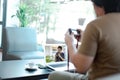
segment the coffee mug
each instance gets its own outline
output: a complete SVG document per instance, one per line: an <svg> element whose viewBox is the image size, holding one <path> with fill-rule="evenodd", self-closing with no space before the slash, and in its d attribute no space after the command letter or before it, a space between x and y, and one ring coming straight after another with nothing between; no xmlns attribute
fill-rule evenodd
<svg viewBox="0 0 120 80"><path fill-rule="evenodd" d="M31 62L27 64L30 66L28 67L32 68L36 65L32 62Z"/></svg>

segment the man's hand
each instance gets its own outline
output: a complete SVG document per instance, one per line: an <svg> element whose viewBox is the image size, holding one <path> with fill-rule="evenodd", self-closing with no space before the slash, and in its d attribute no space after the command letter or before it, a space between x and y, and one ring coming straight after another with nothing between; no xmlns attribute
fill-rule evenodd
<svg viewBox="0 0 120 80"><path fill-rule="evenodd" d="M83 33L84 32L80 29L77 29L77 31L79 34L78 35L74 35L76 40L80 42L81 41L81 37Z"/></svg>
<svg viewBox="0 0 120 80"><path fill-rule="evenodd" d="M64 59L60 54L59 52L58 56L62 59L60 60L64 61Z"/></svg>

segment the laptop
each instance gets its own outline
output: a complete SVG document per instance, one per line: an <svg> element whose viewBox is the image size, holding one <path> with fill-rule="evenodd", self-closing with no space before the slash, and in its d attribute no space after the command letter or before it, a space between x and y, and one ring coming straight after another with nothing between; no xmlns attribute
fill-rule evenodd
<svg viewBox="0 0 120 80"><path fill-rule="evenodd" d="M63 62L59 62L47 63L47 67L48 67L53 70L56 71L69 71L67 70L71 71L74 71L75 69L74 65L70 62L69 63L69 67L68 69L68 65L67 61L61 61Z"/></svg>

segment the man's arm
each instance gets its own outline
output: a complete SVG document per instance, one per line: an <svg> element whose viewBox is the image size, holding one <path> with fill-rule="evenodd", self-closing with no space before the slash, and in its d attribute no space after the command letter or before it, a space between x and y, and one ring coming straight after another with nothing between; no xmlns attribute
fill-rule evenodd
<svg viewBox="0 0 120 80"><path fill-rule="evenodd" d="M55 62L57 62L57 59L58 51L55 55Z"/></svg>
<svg viewBox="0 0 120 80"><path fill-rule="evenodd" d="M60 55L62 54L58 54L58 55L62 61L64 61L64 57L62 56Z"/></svg>
<svg viewBox="0 0 120 80"><path fill-rule="evenodd" d="M73 63L76 68L76 70L80 73L86 73L89 69L93 61L93 57L88 56L81 54L74 54L71 58L71 62Z"/></svg>
<svg viewBox="0 0 120 80"><path fill-rule="evenodd" d="M88 56L81 53L77 52L75 46L71 44L71 46L68 46L69 52L70 60L74 65L76 68L77 72L82 73L86 73L89 69L93 61L94 57Z"/></svg>
<svg viewBox="0 0 120 80"><path fill-rule="evenodd" d="M76 68L78 72L82 73L86 73L89 69L90 68L92 63L93 63L94 58L96 54L97 48L97 42L99 38L98 39L99 33L98 27L97 29L96 26L91 23L89 23L86 28L81 38L81 44L78 50L76 48L75 44L75 40L74 33L70 34L68 33L70 32L66 32L65 37L65 42L67 46L69 52L67 53L69 53L69 57L71 61L74 65Z"/></svg>

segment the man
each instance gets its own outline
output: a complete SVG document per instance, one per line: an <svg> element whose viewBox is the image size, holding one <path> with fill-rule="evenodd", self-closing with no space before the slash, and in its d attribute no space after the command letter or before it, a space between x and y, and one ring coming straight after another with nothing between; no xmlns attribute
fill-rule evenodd
<svg viewBox="0 0 120 80"><path fill-rule="evenodd" d="M81 44L78 50L76 50L76 49L73 43L74 43L74 34L70 35L69 35L68 31L65 35L65 41L69 51L69 55L71 62L75 65L77 72L81 73L79 74L72 73L66 72L54 72L50 74L49 79L50 80L81 80L81 74L89 73L88 76L88 80L95 80L99 78L110 76L115 74L120 73L120 57L119 59L120 53L120 0L92 0L96 14L98 18L88 24L82 36ZM117 80L119 80L118 78Z"/></svg>
<svg viewBox="0 0 120 80"><path fill-rule="evenodd" d="M55 55L55 60L56 62L63 61L64 61L64 53L62 51L62 46L58 46L57 50L58 50L56 54Z"/></svg>

